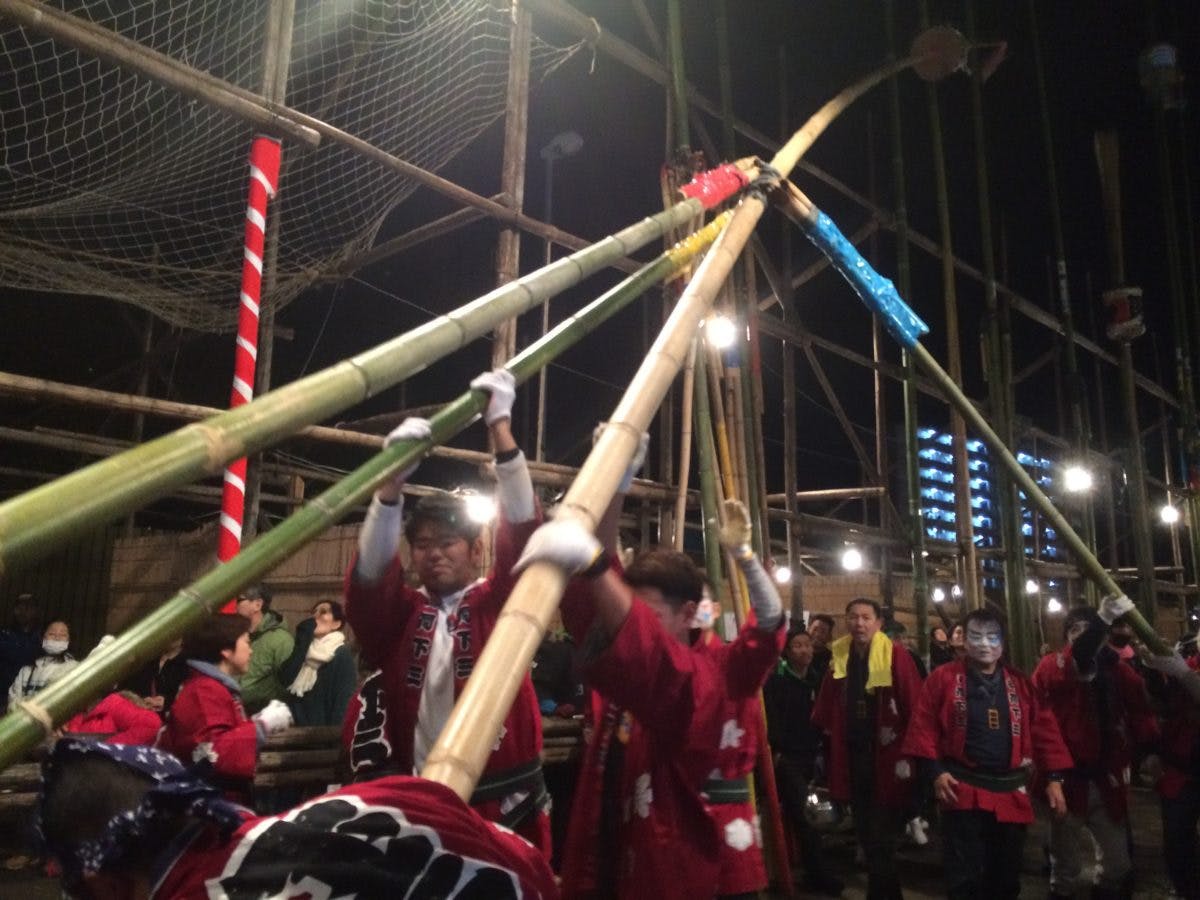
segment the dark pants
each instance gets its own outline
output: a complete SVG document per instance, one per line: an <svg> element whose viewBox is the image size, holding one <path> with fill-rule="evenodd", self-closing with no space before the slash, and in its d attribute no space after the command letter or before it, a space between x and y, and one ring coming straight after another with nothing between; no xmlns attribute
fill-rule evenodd
<svg viewBox="0 0 1200 900"><path fill-rule="evenodd" d="M1186 900L1200 900L1200 861L1197 857L1197 826L1200 821L1200 779L1192 779L1175 799L1161 799L1164 853L1168 872L1176 892Z"/></svg>
<svg viewBox="0 0 1200 900"><path fill-rule="evenodd" d="M863 852L868 876L867 900L892 900L903 897L894 859L899 839L901 811L875 803L875 767L874 748L868 745L864 747L850 747L849 759L850 763L851 803L857 840Z"/></svg>
<svg viewBox="0 0 1200 900"><path fill-rule="evenodd" d="M948 898L952 900L975 898L986 900L1009 900L1020 895L1020 881L1026 825L998 822L992 813L980 810L946 811L942 812L944 866Z"/></svg>
<svg viewBox="0 0 1200 900"><path fill-rule="evenodd" d="M803 758L782 755L775 766L777 790L780 801L795 831L806 878L811 882L826 880L831 876L823 851L821 834L809 824L805 816L808 786L812 776L812 762Z"/></svg>

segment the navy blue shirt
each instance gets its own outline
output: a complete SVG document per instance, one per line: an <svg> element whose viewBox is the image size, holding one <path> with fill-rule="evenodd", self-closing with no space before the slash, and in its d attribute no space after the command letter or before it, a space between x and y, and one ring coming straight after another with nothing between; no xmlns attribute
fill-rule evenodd
<svg viewBox="0 0 1200 900"><path fill-rule="evenodd" d="M965 752L968 759L981 769L987 771L1008 771L1011 766L1011 733L1008 701L1003 670L1000 666L989 676L967 666L967 728L965 744ZM994 714L989 717L989 710L995 710Z"/></svg>

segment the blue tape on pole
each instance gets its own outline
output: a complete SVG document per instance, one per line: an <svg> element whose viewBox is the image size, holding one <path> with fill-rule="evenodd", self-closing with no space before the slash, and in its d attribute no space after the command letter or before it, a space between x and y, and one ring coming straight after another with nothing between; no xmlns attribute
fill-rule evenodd
<svg viewBox="0 0 1200 900"><path fill-rule="evenodd" d="M816 223L805 223L805 234L825 254L846 279L870 309L882 317L888 330L897 341L907 348L914 346L922 335L929 333L929 328L899 295L892 281L878 274L839 229L828 215L818 210Z"/></svg>

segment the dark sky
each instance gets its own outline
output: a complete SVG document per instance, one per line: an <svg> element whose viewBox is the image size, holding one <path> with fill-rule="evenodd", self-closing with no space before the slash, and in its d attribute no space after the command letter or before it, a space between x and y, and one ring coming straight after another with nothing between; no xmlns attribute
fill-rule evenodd
<svg viewBox="0 0 1200 900"><path fill-rule="evenodd" d="M1121 137L1128 279L1145 287L1148 323L1165 360L1171 338L1163 260L1161 202L1150 112L1137 81L1137 55L1154 38L1175 42L1190 85L1196 80L1200 3L1074 2L1037 3L1049 88L1070 274L1078 326L1089 334L1088 305L1102 322L1097 294L1109 281L1092 136L1098 128L1117 128ZM665 99L661 88L606 56L583 52L532 90L525 209L540 217L545 203L540 149L555 133L572 128L585 139L579 155L558 163L554 188L554 223L580 236L598 238L660 207L658 175L664 152ZM279 384L326 366L486 291L491 285L495 227L486 222L364 270L340 286L310 290L281 313L279 323L295 330L295 340L278 343L273 380ZM878 65L886 53L881 3L876 0L741 0L732 3L733 87L737 116L766 133L780 132L780 94L786 92L792 128L854 78ZM1008 41L1008 57L985 86L987 150L998 256L1013 288L1043 308L1052 308L1047 276L1052 244L1027 2L977 3L980 39ZM107 300L10 294L0 344L0 369L122 391L132 391L143 313ZM568 355L551 372L548 454L552 461L580 463L592 424L611 410L638 362L660 304L655 294L647 306L633 306ZM886 209L892 204L887 88L879 88L840 118L807 158ZM969 82L959 74L939 87L957 253L974 266L981 264ZM230 336L162 336L150 394L219 406L227 401L232 349ZM860 473L812 374L800 364L801 487L860 484ZM900 80L908 203L913 228L931 237L938 234L924 83L907 73ZM838 276L828 272L809 283L796 298L798 315L811 330L869 353L868 315ZM479 343L344 416L348 420L449 398L490 359L490 346ZM127 437L130 417L2 401L0 421L10 426L94 429L113 438ZM708 97L718 97L713 2L684 0L687 74ZM498 192L502 122L495 124L441 173L482 194ZM946 342L936 261L915 249L913 304L933 329L925 343L943 358ZM870 379L864 371L823 355L830 376L868 446L874 429ZM981 397L978 344L982 290L964 279L959 284L967 388ZM654 52L627 2L578 1L576 6L649 54ZM767 455L773 472L780 466L778 346L764 342ZM1021 412L1047 430L1059 429L1050 370L1046 369L1017 392ZM867 221L869 213L803 172L795 179L849 234ZM391 215L380 240L452 210L448 202L421 190ZM4 464L59 472L86 462L86 458L6 445ZM1049 334L1017 317L1017 369L1054 344ZM554 321L578 307L617 280L606 272L553 304ZM363 457L296 442L288 452L345 469ZM205 515L201 509L159 506L147 524L183 524ZM880 271L895 276L895 247L885 229L870 247ZM916 32L916 3L899 1L898 31L904 46ZM963 3L932 3L932 20L963 27ZM466 467L432 466L426 474L450 484L475 477ZM768 215L760 234L778 260L781 224ZM527 238L522 245L523 272L541 262L541 242ZM1154 375L1150 334L1135 347L1140 371ZM797 272L817 256L797 235L792 265ZM921 413L936 425L945 422L945 408L926 402ZM482 428L473 425L458 445L482 448ZM899 392L889 390L890 431L899 423ZM659 29L665 28L664 2L646 0ZM1102 388L1112 406L1116 380L1106 371ZM1176 117L1195 135L1194 107ZM765 152L739 136L737 154ZM1196 176L1193 151L1180 164ZM785 52L786 83L780 84L780 49ZM547 40L562 38L534 24ZM718 122L704 122L719 139ZM1109 432L1121 427L1114 411ZM152 420L150 434L167 426ZM1144 403L1145 420L1157 412Z"/></svg>

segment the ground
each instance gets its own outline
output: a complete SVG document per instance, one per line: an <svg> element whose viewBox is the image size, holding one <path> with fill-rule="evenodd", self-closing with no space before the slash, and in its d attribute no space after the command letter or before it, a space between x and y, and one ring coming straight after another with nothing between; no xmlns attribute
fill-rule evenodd
<svg viewBox="0 0 1200 900"><path fill-rule="evenodd" d="M1164 900L1170 895L1161 857L1161 828L1156 797L1150 792L1134 791L1133 823L1135 838L1135 864L1139 879L1134 895L1137 900ZM914 900L942 897L940 857L935 837L927 847L919 848L909 845L902 852L901 873L905 888L905 897ZM39 868L29 867L13 870L0 863L0 897L36 900L57 900L60 896L53 881L44 877ZM1042 848L1046 827L1040 822L1031 829L1026 846L1023 896L1030 898L1045 898L1047 881L1043 872L1044 860ZM866 877L855 868L853 847L848 840L830 840L829 852L834 856L834 868L848 883L843 895L846 900L860 900L866 896ZM5 863L12 864L19 861L10 837L19 830L6 818L0 825Z"/></svg>

